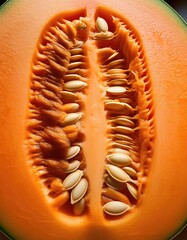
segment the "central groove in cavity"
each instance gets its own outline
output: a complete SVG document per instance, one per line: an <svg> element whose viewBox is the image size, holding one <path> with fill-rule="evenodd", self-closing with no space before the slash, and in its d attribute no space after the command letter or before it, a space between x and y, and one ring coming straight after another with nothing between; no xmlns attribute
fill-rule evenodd
<svg viewBox="0 0 187 240"><path fill-rule="evenodd" d="M100 192L102 188L103 181L102 178L104 165L104 161L106 153L106 127L107 129L106 122L106 114L104 111L101 86L100 79L100 70L98 66L97 60L97 56L96 54L97 50L96 45L92 44L87 46L87 54L89 61L90 68L89 69L89 82L87 95L85 99L85 131L86 139L83 145L83 149L87 163L87 171L88 176L93 176L89 179L90 189L91 189L90 194L90 210L92 213L92 215L99 219L98 215L102 214L102 209L97 207L100 202ZM90 66L97 66L96 68Z"/></svg>

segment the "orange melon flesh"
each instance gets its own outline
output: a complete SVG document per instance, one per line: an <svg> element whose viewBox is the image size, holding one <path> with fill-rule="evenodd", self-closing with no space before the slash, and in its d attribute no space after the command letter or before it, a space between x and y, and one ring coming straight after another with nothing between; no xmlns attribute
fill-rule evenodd
<svg viewBox="0 0 187 240"><path fill-rule="evenodd" d="M0 175L1 186L0 191L0 226L16 239L38 240L83 239L106 239L151 240L165 239L177 230L185 221L187 214L186 170L187 166L186 158L187 154L186 146L187 138L187 70L186 66L187 58L186 54L187 50L186 44L187 34L184 25L166 5L158 1L139 0L135 1L129 0L115 2L111 0L99 1L81 1L71 0L67 2L64 0L17 1L9 2L4 6L0 15L0 40L1 44L0 55L0 92L1 96L0 115L1 148ZM54 16L62 13L66 16L71 15L73 11L87 12L88 17L93 17L97 8L98 12L113 11L128 20L140 36L149 68L151 81L154 106L155 133L154 152L151 165L151 169L146 184L146 190L141 203L129 214L117 220L109 221L104 218L100 204L100 193L102 185L102 179L106 142L102 140L105 138L106 124L102 100L99 94L99 83L93 79L97 79L97 71L91 67L90 76L93 80L89 86L86 104L85 118L89 120L85 124L86 136L89 136L89 141L85 141L84 146L87 163L87 172L90 182L90 212L80 217L73 217L53 210L48 204L34 176L31 176L27 162L28 156L23 144L25 137L25 124L28 105L29 91L29 79L33 54L40 35L46 25ZM94 51L94 46L87 44L90 51L90 66L96 66L96 60L92 58Z"/></svg>

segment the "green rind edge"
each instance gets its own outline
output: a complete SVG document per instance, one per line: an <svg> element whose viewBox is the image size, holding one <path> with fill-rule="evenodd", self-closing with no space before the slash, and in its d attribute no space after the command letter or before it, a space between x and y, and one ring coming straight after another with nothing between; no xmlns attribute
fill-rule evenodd
<svg viewBox="0 0 187 240"><path fill-rule="evenodd" d="M0 11L2 11L2 8L11 0L7 0L1 5L0 6Z"/></svg>
<svg viewBox="0 0 187 240"><path fill-rule="evenodd" d="M172 6L168 4L168 3L163 0L159 0L161 3L162 4L168 7L169 9L168 10L172 13L173 17L178 21L179 19L181 24L182 22L186 28L187 27L187 23L181 15L173 8L172 7ZM187 31L187 28L186 29Z"/></svg>
<svg viewBox="0 0 187 240"><path fill-rule="evenodd" d="M182 224L180 226L176 231L171 234L167 240L175 240L175 239L187 226L187 220L184 220L186 221Z"/></svg>
<svg viewBox="0 0 187 240"><path fill-rule="evenodd" d="M17 240L13 237L12 237L4 227L0 226L0 231L7 239L8 240Z"/></svg>

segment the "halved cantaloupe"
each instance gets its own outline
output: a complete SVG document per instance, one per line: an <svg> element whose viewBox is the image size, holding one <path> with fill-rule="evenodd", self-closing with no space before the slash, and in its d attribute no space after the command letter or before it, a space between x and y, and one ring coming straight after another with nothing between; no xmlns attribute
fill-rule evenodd
<svg viewBox="0 0 187 240"><path fill-rule="evenodd" d="M187 111L187 49L186 45L187 35L185 23L162 1L135 0L117 1L108 0L102 1L53 0L25 1L7 1L0 13L0 94L1 98L0 111L1 152L0 171L0 224L14 239L41 240L106 239L151 240L166 239L173 235L179 228L185 224L187 212L186 174Z"/></svg>

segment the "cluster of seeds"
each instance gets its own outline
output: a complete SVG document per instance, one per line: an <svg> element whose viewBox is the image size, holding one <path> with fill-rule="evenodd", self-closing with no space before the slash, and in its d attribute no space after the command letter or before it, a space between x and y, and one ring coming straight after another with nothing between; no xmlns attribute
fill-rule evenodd
<svg viewBox="0 0 187 240"><path fill-rule="evenodd" d="M67 208L71 209L73 204L73 211L75 215L81 215L85 209L85 201L84 197L88 189L88 180L84 173L85 165L84 155L82 149L81 144L84 139L84 135L81 131L81 127L84 107L82 103L82 98L84 97L87 85L86 70L87 66L85 61L84 42L79 38L80 32L86 30L86 23L82 20L77 19L71 22L67 20L59 21L56 26L51 26L45 34L43 41L40 45L36 54L33 69L31 87L31 94L29 110L28 123L29 134L27 142L29 146L29 150L36 175L38 175L45 187L45 190L52 204L59 209L65 204Z"/></svg>
<svg viewBox="0 0 187 240"><path fill-rule="evenodd" d="M123 54L122 48L126 47L120 45L120 40L122 35L126 40L127 31L123 24L117 18L113 18L116 25L116 31L113 35L114 40L119 44L113 45L119 47L113 50L109 43L102 43L102 47L98 52L98 56L102 77L103 91L105 92L104 103L104 108L106 111L107 125L108 129L107 133L108 139L108 146L106 158L106 163L102 196L102 203L104 212L108 215L113 216L119 216L130 210L133 205L137 202L139 195L139 181L138 177L140 169L140 157L141 145L139 135L140 124L137 118L141 111L139 107L137 88L136 87L139 73L134 71L131 67L132 63L136 59L131 59L128 55ZM108 32L108 27L107 22L101 18L97 18L96 23L96 27L100 32L98 35L103 32ZM111 40L102 37L98 38L94 38L98 41ZM134 40L134 44L138 51L138 45ZM133 40L129 34L128 41ZM136 63L136 71L139 70Z"/></svg>
<svg viewBox="0 0 187 240"><path fill-rule="evenodd" d="M98 16L92 29L86 18L75 19L71 21L65 19L58 21L45 32L34 57L31 81L31 89L28 118L28 132L27 141L32 167L41 184L48 199L54 207L69 214L82 215L88 208L88 193L89 183L86 174L86 160L84 156L83 145L85 138L89 142L89 136L84 137L84 104L86 98L88 83L88 73L87 40L94 42L98 49L97 55L100 68L101 83L104 107L106 113L108 146L106 150L105 166L101 202L105 216L119 216L132 209L136 205L144 191L144 186L142 180L147 174L152 155L153 131L153 115L150 82L148 77L147 70L140 45L132 31L117 18L111 17L112 32L104 18Z"/></svg>

